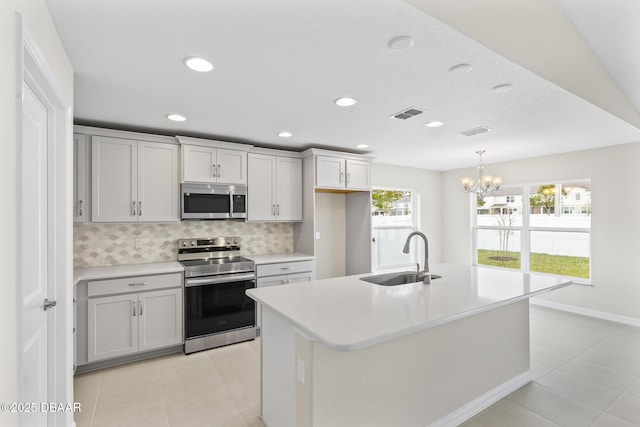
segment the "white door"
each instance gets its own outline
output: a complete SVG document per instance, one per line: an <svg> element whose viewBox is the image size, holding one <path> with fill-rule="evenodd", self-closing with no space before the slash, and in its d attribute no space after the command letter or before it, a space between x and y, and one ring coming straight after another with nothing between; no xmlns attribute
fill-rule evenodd
<svg viewBox="0 0 640 427"><path fill-rule="evenodd" d="M217 180L219 183L234 184L247 184L247 154L245 151L221 149L217 149Z"/></svg>
<svg viewBox="0 0 640 427"><path fill-rule="evenodd" d="M87 153L86 135L73 134L73 173L73 221L80 223L86 222L87 204L87 193L86 188L87 176L87 161L86 157Z"/></svg>
<svg viewBox="0 0 640 427"><path fill-rule="evenodd" d="M330 188L345 188L345 160L340 158L324 156L316 156L316 186Z"/></svg>
<svg viewBox="0 0 640 427"><path fill-rule="evenodd" d="M169 289L157 291L140 293L138 303L139 351L143 351L175 345L182 344L182 288Z"/></svg>
<svg viewBox="0 0 640 427"><path fill-rule="evenodd" d="M178 169L178 145L139 141L137 154L138 158L138 222L170 222L179 220Z"/></svg>
<svg viewBox="0 0 640 427"><path fill-rule="evenodd" d="M138 217L137 178L137 141L125 139L97 136L93 136L92 141L92 222L136 222Z"/></svg>
<svg viewBox="0 0 640 427"><path fill-rule="evenodd" d="M297 158L277 157L276 192L276 199L278 220L287 221L302 221L302 159Z"/></svg>
<svg viewBox="0 0 640 427"><path fill-rule="evenodd" d="M138 306L137 293L88 299L88 361L91 362L134 353L138 351Z"/></svg>
<svg viewBox="0 0 640 427"><path fill-rule="evenodd" d="M192 145L182 145L182 173L184 182L217 182L216 148Z"/></svg>
<svg viewBox="0 0 640 427"><path fill-rule="evenodd" d="M248 155L248 192L249 190L247 205L248 220L253 221L272 221L276 219L275 206L275 188L276 160L276 156L257 154L252 153Z"/></svg>
<svg viewBox="0 0 640 427"><path fill-rule="evenodd" d="M49 280L48 197L48 155L47 150L49 143L48 109L39 99L27 84L23 84L22 141L20 164L21 173L20 178L23 192L19 192L19 212L20 224L19 249L20 299L22 315L21 353L22 365L22 378L18 378L22 386L22 395L19 395L19 402L48 402L48 351L49 347L48 336L49 326L54 326L52 314L54 310L44 311L43 304L46 297L54 295L55 290ZM22 414L23 425L42 426L47 424L47 417L45 412Z"/></svg>
<svg viewBox="0 0 640 427"><path fill-rule="evenodd" d="M365 161L347 160L346 165L347 176L346 180L347 188L356 189L368 190L371 188L370 177L370 163Z"/></svg>

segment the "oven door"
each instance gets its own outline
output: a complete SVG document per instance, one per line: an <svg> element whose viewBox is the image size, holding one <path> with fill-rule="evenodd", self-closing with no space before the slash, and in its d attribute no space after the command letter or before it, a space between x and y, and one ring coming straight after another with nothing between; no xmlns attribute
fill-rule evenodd
<svg viewBox="0 0 640 427"><path fill-rule="evenodd" d="M246 295L245 291L256 286L255 277L253 273L213 276L185 279L185 338L189 339L218 333L241 328L254 327L256 322L256 311L255 302Z"/></svg>

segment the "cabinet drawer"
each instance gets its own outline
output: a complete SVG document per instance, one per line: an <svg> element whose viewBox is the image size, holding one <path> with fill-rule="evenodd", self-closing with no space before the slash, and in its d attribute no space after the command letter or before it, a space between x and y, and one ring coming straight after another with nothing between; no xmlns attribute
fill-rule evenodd
<svg viewBox="0 0 640 427"><path fill-rule="evenodd" d="M172 273L170 274L152 275L127 277L123 278L89 281L87 284L87 293L88 297L126 293L139 292L182 286L182 273Z"/></svg>
<svg viewBox="0 0 640 427"><path fill-rule="evenodd" d="M257 277L280 275L284 275L301 272L308 272L314 270L314 261L310 260L306 261L302 261L279 263L271 264L257 265L256 269L257 273Z"/></svg>

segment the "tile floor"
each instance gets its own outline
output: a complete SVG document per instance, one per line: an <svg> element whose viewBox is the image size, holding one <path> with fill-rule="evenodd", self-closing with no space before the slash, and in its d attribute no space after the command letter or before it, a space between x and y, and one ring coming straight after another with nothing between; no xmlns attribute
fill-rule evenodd
<svg viewBox="0 0 640 427"><path fill-rule="evenodd" d="M546 426L607 427L640 426L640 328L633 327L539 307L531 306L531 365L535 380L503 399L465 423L463 427L542 427ZM190 426L231 427L256 427L265 425L259 420L259 340L185 356L179 354L75 376L75 400L82 404L82 412L76 415L77 427L122 426L167 427Z"/></svg>

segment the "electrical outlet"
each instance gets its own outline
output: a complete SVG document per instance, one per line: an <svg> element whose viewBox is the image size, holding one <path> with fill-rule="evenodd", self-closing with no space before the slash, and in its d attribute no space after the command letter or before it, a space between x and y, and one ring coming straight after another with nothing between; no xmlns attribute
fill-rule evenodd
<svg viewBox="0 0 640 427"><path fill-rule="evenodd" d="M134 244L134 248L137 249L141 249L143 246L143 239L139 238L135 238Z"/></svg>
<svg viewBox="0 0 640 427"><path fill-rule="evenodd" d="M320 231L316 232L315 236L316 240L320 240L320 232L318 232Z"/></svg>
<svg viewBox="0 0 640 427"><path fill-rule="evenodd" d="M306 376L305 371L305 363L301 358L297 358L297 379L301 384L305 384L305 380Z"/></svg>
<svg viewBox="0 0 640 427"><path fill-rule="evenodd" d="M274 234L267 234L267 242L269 243L273 243L275 238Z"/></svg>

